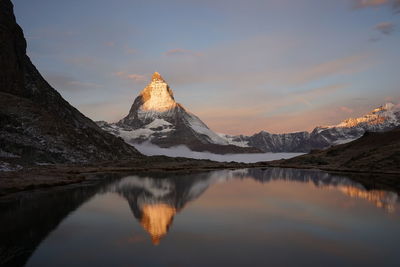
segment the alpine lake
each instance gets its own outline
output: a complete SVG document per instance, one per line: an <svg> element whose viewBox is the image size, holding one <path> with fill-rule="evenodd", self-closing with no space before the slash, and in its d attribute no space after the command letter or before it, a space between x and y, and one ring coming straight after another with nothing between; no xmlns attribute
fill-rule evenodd
<svg viewBox="0 0 400 267"><path fill-rule="evenodd" d="M397 191L368 188L346 175L313 170L267 168L260 169L224 170L193 173L146 173L129 175L113 174L95 175L83 183L25 192L0 202L0 266L265 266L400 266L400 201Z"/></svg>

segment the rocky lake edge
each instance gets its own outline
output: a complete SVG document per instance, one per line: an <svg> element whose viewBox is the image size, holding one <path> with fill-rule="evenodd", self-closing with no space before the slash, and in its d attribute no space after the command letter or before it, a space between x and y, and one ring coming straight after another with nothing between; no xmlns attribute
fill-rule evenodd
<svg viewBox="0 0 400 267"><path fill-rule="evenodd" d="M129 160L111 161L100 162L92 164L69 165L63 164L27 167L20 170L7 172L0 172L0 198L9 197L16 193L25 192L29 192L33 190L42 189L50 190L55 187L81 183L96 175L114 173L118 173L120 176L138 173L151 173L155 172L162 173L185 173L204 172L223 169L276 168L313 169L329 172L328 173L342 174L353 180L361 183L368 189L379 189L393 191L400 193L400 171L392 171L364 169L340 168L328 165L308 164L303 164L297 160L297 163L290 163L290 160L282 160L267 162L248 163L226 162L216 162L208 160L199 160L184 158L172 158L164 156L154 156Z"/></svg>

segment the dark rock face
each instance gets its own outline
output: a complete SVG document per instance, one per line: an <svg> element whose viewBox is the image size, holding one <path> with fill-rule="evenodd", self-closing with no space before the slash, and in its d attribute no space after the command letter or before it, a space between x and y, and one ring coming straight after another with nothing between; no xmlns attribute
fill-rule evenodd
<svg viewBox="0 0 400 267"><path fill-rule="evenodd" d="M266 152L305 152L310 150L310 134L307 132L302 132L283 134L273 134L263 131L248 138L248 144L251 146L256 147Z"/></svg>
<svg viewBox="0 0 400 267"><path fill-rule="evenodd" d="M218 154L243 153L257 153L262 152L258 149L253 147L241 147L233 145L210 129L196 116L188 111L180 104L175 101L172 90L158 72L153 74L152 80L149 84L140 94L135 100L130 110L128 115L115 124L108 124L104 122L97 122L103 129L118 136L122 136L127 143L137 143L150 142L160 147L166 148L175 146L184 145L194 151L206 151Z"/></svg>
<svg viewBox="0 0 400 267"><path fill-rule="evenodd" d="M120 139L102 130L92 121L81 113L62 98L60 94L47 83L32 63L26 53L26 43L22 30L16 22L13 12L13 4L8 0L0 0L0 146L0 158L5 158L24 163L48 162L52 163L75 162L83 162L101 160L113 160L123 158L140 156L140 153Z"/></svg>
<svg viewBox="0 0 400 267"><path fill-rule="evenodd" d="M287 166L296 166L300 168L304 167L325 168L340 170L347 170L371 172L391 172L399 174L400 170L400 128L396 128L386 132L367 132L360 138L349 143L333 146L329 149L316 151L309 154L282 161L278 165ZM396 188L399 188L398 178L397 181Z"/></svg>
<svg viewBox="0 0 400 267"><path fill-rule="evenodd" d="M326 127L316 127L311 133L307 132L301 132L281 134L273 134L263 131L251 136L229 136L229 139L235 142L244 142L265 152L308 152L314 149L323 149L328 148L333 145L337 145L347 143L362 137L365 132L384 132L392 130L400 125L400 111L392 103L388 103L359 118L348 119L337 125Z"/></svg>

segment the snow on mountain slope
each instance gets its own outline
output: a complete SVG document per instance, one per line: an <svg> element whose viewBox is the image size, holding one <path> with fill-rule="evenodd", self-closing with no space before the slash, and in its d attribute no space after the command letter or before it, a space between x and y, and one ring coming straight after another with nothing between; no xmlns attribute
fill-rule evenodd
<svg viewBox="0 0 400 267"><path fill-rule="evenodd" d="M115 124L110 124L103 122L97 122L103 129L123 138L128 143L132 144L136 143L149 142L161 147L168 147L184 145L195 151L208 151L220 154L233 153L247 153L260 152L259 150L251 147L242 147L230 144L228 140L215 133L195 115L188 111L180 104L176 102L172 90L158 72L153 74L151 82L147 85L135 100L128 115Z"/></svg>
<svg viewBox="0 0 400 267"><path fill-rule="evenodd" d="M228 145L229 143L228 141L209 129L198 117L193 114L189 113L188 112L188 116L184 116L191 129L195 131L197 133L201 135L207 136L209 138L209 142L216 144L223 145Z"/></svg>
<svg viewBox="0 0 400 267"><path fill-rule="evenodd" d="M346 120L335 126L329 126L332 127L336 127L347 128L356 127L362 125L372 129L378 129L383 128L389 125L400 125L399 119L399 115L395 113L400 111L393 103L387 103L380 107L375 109L370 113L358 118L350 118Z"/></svg>
<svg viewBox="0 0 400 267"><path fill-rule="evenodd" d="M108 124L104 122L98 122L102 128L122 138L130 144L136 144L144 142L150 142L162 148L184 145L195 151L207 151L221 154L267 152L308 152L314 149L323 149L333 145L346 143L361 137L367 131L387 131L400 125L400 111L398 106L388 103L359 118L350 118L336 125L316 127L311 133L305 131L292 133L274 134L262 131L251 136L219 134L214 132L196 116L188 111L180 104L176 102L172 91L160 74L156 72L149 83L135 100L128 115L117 123L113 124Z"/></svg>
<svg viewBox="0 0 400 267"><path fill-rule="evenodd" d="M237 136L220 133L218 133L219 136L227 141L229 144L241 147L250 147L248 139L248 137L246 136L241 135Z"/></svg>
<svg viewBox="0 0 400 267"><path fill-rule="evenodd" d="M386 104L373 110L373 111L361 117L347 119L336 125L321 127L316 127L311 134L311 139L323 141L326 143L323 147L327 147L331 145L343 144L352 141L361 137L366 131L375 132L388 131L400 125L400 109L392 103L386 103Z"/></svg>
<svg viewBox="0 0 400 267"><path fill-rule="evenodd" d="M241 135L237 136L225 135L221 134L221 136L227 139L230 144L234 144L240 146L250 146L255 147L265 152L308 152L313 149L323 149L332 145L336 145L350 142L361 137L367 131L388 131L400 125L400 108L391 103L388 103L375 109L371 112L358 118L352 118L345 120L337 125L316 127L311 133L305 132L278 134L273 134L263 131L251 136L245 136Z"/></svg>

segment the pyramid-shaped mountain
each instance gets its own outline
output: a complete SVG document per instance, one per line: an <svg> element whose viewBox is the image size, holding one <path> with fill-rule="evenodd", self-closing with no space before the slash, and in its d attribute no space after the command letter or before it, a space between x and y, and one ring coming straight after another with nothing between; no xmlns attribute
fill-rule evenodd
<svg viewBox="0 0 400 267"><path fill-rule="evenodd" d="M180 104L175 101L172 90L158 72L153 74L151 82L146 86L135 100L130 110L128 115L115 124L109 124L102 122L98 123L102 128L116 135L121 137L128 143L132 144L137 143L150 142L160 147L164 148L183 145L194 151L207 151L220 154L235 153L254 153L260 151L252 147L240 147L235 145L229 144L227 140L209 129L206 124Z"/></svg>

